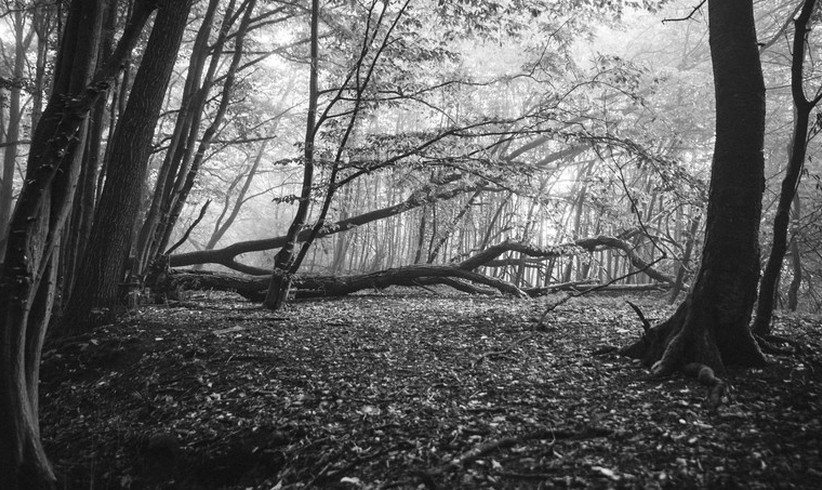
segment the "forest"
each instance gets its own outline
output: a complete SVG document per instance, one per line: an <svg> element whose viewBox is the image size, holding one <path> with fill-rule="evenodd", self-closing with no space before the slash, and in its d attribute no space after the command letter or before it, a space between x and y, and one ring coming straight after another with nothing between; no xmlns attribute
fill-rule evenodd
<svg viewBox="0 0 822 490"><path fill-rule="evenodd" d="M811 0L0 0L0 489L155 488L817 488L822 484L822 320L822 168L817 160L822 129L821 6Z"/></svg>

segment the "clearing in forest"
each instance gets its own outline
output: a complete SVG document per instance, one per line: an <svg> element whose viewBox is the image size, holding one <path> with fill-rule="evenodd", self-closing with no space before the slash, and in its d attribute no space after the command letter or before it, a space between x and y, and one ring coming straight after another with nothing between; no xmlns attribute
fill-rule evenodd
<svg viewBox="0 0 822 490"><path fill-rule="evenodd" d="M542 330L533 327L552 299L525 300L406 291L295 303L288 311L274 313L232 298L208 296L170 305L146 307L119 323L99 328L90 334L46 346L43 369L42 430L47 450L67 488L453 488L820 488L822 482L822 327L819 317L785 316L778 318L776 333L791 338L799 349L763 370L730 371L730 397L714 412L702 407L706 389L690 378L651 378L646 369L606 348L626 345L640 334L640 324L623 298L587 296L566 302L550 313ZM654 320L671 314L658 297L631 298Z"/></svg>

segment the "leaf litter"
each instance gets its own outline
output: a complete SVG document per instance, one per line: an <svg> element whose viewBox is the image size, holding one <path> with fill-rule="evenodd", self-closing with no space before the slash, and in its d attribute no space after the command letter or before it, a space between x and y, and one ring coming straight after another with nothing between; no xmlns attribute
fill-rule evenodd
<svg viewBox="0 0 822 490"><path fill-rule="evenodd" d="M119 322L78 337L49 343L42 366L41 423L44 443L65 488L295 489L300 488L388 489L561 488L819 488L822 484L822 322L818 317L787 315L778 318L776 332L798 345L795 354L776 356L768 369L730 371L731 395L715 413L702 407L704 388L685 377L657 378L610 347L628 345L640 332L640 324L622 298L603 295L578 298L563 304L547 315L544 328L534 328L551 300L525 300L391 289L383 293L294 303L287 311L274 313L229 296L203 296L197 301L145 307ZM660 299L648 295L633 299L652 319L661 320L672 311Z"/></svg>

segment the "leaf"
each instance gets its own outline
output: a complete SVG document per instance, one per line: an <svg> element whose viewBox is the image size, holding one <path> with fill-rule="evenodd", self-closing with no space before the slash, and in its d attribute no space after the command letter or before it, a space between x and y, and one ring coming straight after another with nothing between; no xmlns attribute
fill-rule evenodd
<svg viewBox="0 0 822 490"><path fill-rule="evenodd" d="M604 467L598 466L592 466L591 469L602 476L606 477L612 480L619 480L619 476L612 470Z"/></svg>
<svg viewBox="0 0 822 490"><path fill-rule="evenodd" d="M363 485L361 480L359 478L353 477L344 477L340 479L340 483L347 483L360 487Z"/></svg>

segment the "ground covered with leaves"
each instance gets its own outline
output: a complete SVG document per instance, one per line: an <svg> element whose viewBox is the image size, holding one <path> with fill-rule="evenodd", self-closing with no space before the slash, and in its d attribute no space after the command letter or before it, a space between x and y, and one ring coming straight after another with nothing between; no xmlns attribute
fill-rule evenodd
<svg viewBox="0 0 822 490"><path fill-rule="evenodd" d="M782 316L775 332L793 340L797 352L776 357L768 369L730 372L731 395L716 412L702 407L705 389L690 378L652 378L645 369L608 348L626 345L638 336L641 325L622 298L585 296L568 301L547 314L544 329L534 327L554 298L527 300L409 291L295 303L287 311L274 313L235 299L205 295L175 304L147 307L116 324L102 327L83 337L50 342L44 355L41 403L43 437L64 488L244 488L281 489L317 487L362 489L413 488L822 488L822 322L819 317ZM670 311L658 297L633 298L651 318L662 319Z"/></svg>

